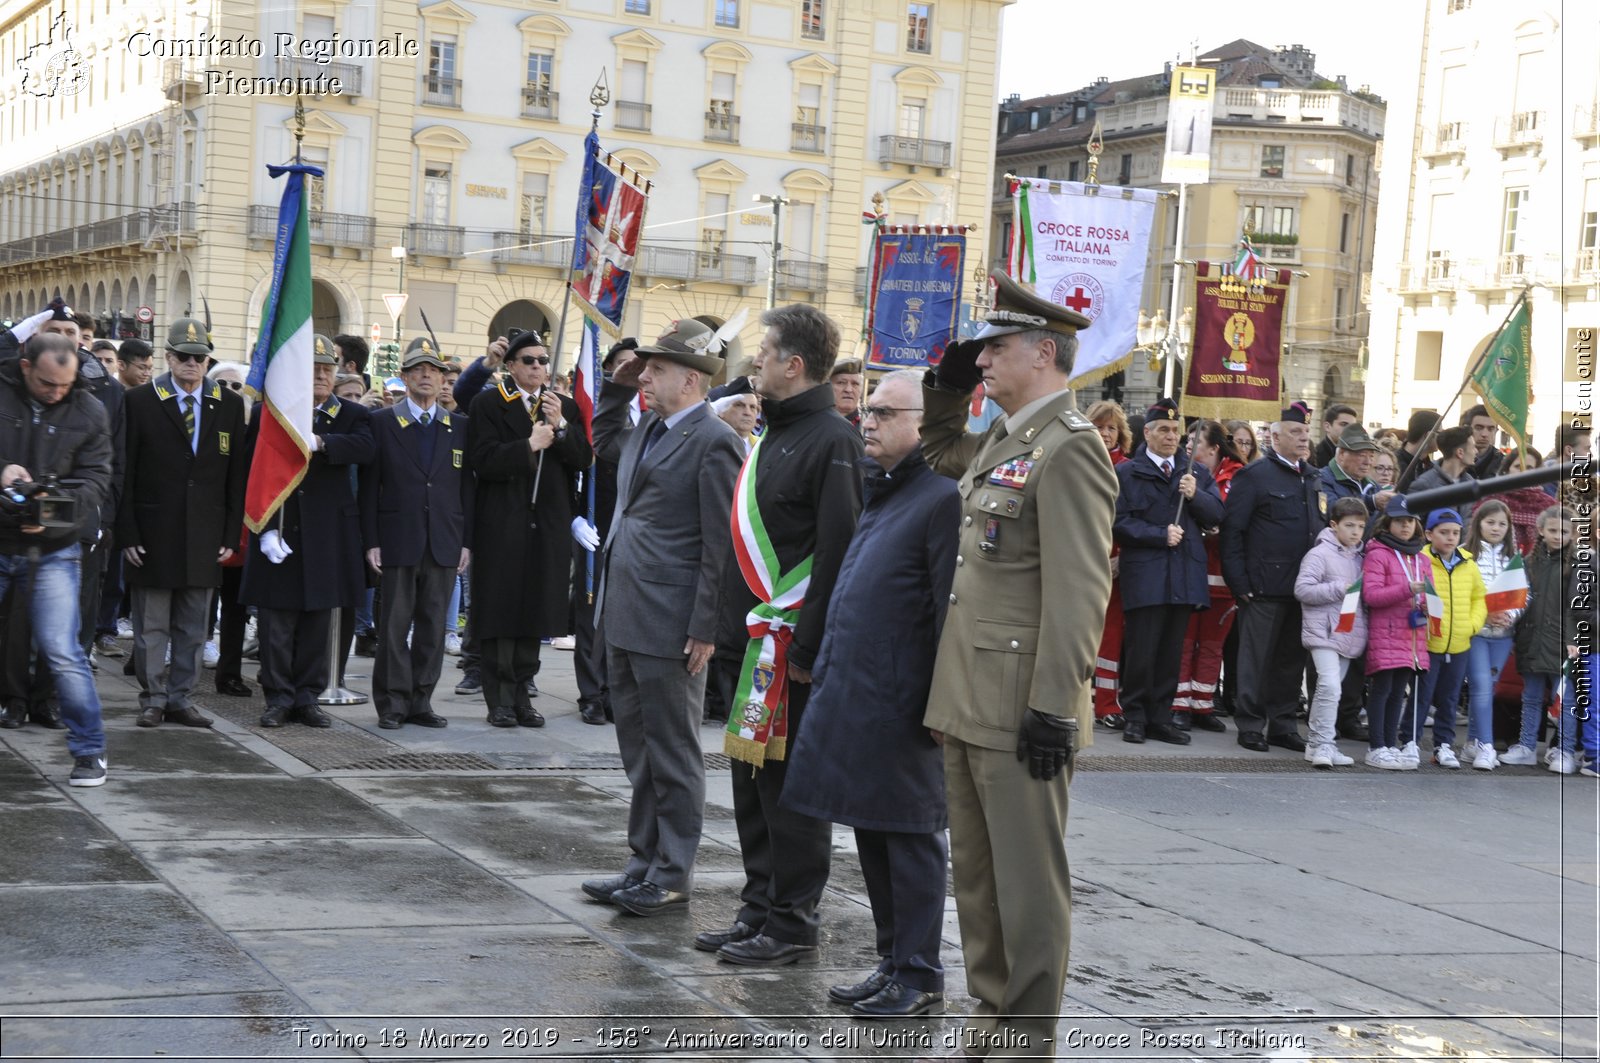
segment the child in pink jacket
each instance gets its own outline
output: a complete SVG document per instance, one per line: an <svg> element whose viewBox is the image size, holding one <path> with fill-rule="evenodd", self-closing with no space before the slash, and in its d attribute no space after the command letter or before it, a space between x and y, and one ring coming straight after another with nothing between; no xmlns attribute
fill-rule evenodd
<svg viewBox="0 0 1600 1063"><path fill-rule="evenodd" d="M1295 596L1302 604L1302 641L1316 669L1316 689L1310 707L1306 759L1318 768L1353 765L1353 759L1338 751L1335 726L1342 685L1352 660L1361 657L1367 642L1366 608L1357 602L1349 630L1340 631L1342 608L1348 591L1363 575L1362 545L1368 518L1366 503L1358 498L1339 498L1329 507L1329 528L1323 530L1303 560L1294 587Z"/></svg>
<svg viewBox="0 0 1600 1063"><path fill-rule="evenodd" d="M1369 679L1368 703L1369 749L1364 763L1385 770L1416 770L1417 763L1401 757L1398 740L1399 722L1408 697L1414 694L1419 676L1428 669L1428 617L1425 594L1432 563L1422 555L1421 523L1407 507L1403 495L1392 496L1375 526L1375 536L1367 546L1364 560L1362 597L1368 608L1368 636L1366 668Z"/></svg>

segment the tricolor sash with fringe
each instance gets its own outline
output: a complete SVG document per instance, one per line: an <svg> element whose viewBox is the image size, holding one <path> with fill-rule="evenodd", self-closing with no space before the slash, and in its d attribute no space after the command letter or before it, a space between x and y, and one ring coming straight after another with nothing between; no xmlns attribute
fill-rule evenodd
<svg viewBox="0 0 1600 1063"><path fill-rule="evenodd" d="M757 464L763 436L747 457L737 480L731 517L733 548L747 586L760 602L747 614L747 628L751 641L742 663L725 737L725 753L759 768L767 759L784 760L787 744L788 651L809 583L813 558L809 555L788 572L782 572L756 500Z"/></svg>

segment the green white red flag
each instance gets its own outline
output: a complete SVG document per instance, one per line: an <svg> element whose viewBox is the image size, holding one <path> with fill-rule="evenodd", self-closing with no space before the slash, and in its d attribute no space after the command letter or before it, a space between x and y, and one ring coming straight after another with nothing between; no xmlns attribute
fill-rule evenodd
<svg viewBox="0 0 1600 1063"><path fill-rule="evenodd" d="M1339 617L1335 630L1340 633L1348 633L1352 631L1361 605L1362 578L1358 576L1354 583L1348 588L1343 600Z"/></svg>
<svg viewBox="0 0 1600 1063"><path fill-rule="evenodd" d="M1443 602L1430 576L1427 581L1425 591L1426 607L1429 620L1429 632L1430 638L1443 638L1443 631L1444 609Z"/></svg>
<svg viewBox="0 0 1600 1063"><path fill-rule="evenodd" d="M1488 588L1486 595L1486 607L1489 612L1505 612L1525 608L1529 597L1529 587L1522 555L1514 554L1511 560Z"/></svg>

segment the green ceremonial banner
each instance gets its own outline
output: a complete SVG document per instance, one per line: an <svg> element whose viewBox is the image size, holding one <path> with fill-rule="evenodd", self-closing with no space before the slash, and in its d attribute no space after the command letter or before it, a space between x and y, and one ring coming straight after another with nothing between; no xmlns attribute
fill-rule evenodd
<svg viewBox="0 0 1600 1063"><path fill-rule="evenodd" d="M1528 428L1532 398L1531 308L1524 296L1508 318L1505 325L1492 342L1471 382L1494 421L1515 438L1520 450L1528 448Z"/></svg>

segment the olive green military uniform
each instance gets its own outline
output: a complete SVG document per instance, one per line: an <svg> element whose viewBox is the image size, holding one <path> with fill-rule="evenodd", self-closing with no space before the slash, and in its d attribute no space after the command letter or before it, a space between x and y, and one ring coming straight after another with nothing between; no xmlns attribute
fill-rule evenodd
<svg viewBox="0 0 1600 1063"><path fill-rule="evenodd" d="M1053 1057L1070 940L1071 886L1065 843L1069 774L1037 780L1017 756L1019 728L1028 709L1077 721L1078 747L1089 745L1092 726L1091 681L1110 588L1108 557L1118 485L1103 443L1065 390L1048 399L1009 435L1003 418L980 436L966 433L967 396L932 386L924 388L923 449L933 469L957 479L963 504L956 574L939 648L925 726L944 733L952 865L969 991L979 1002L964 1032L968 1055Z"/></svg>

